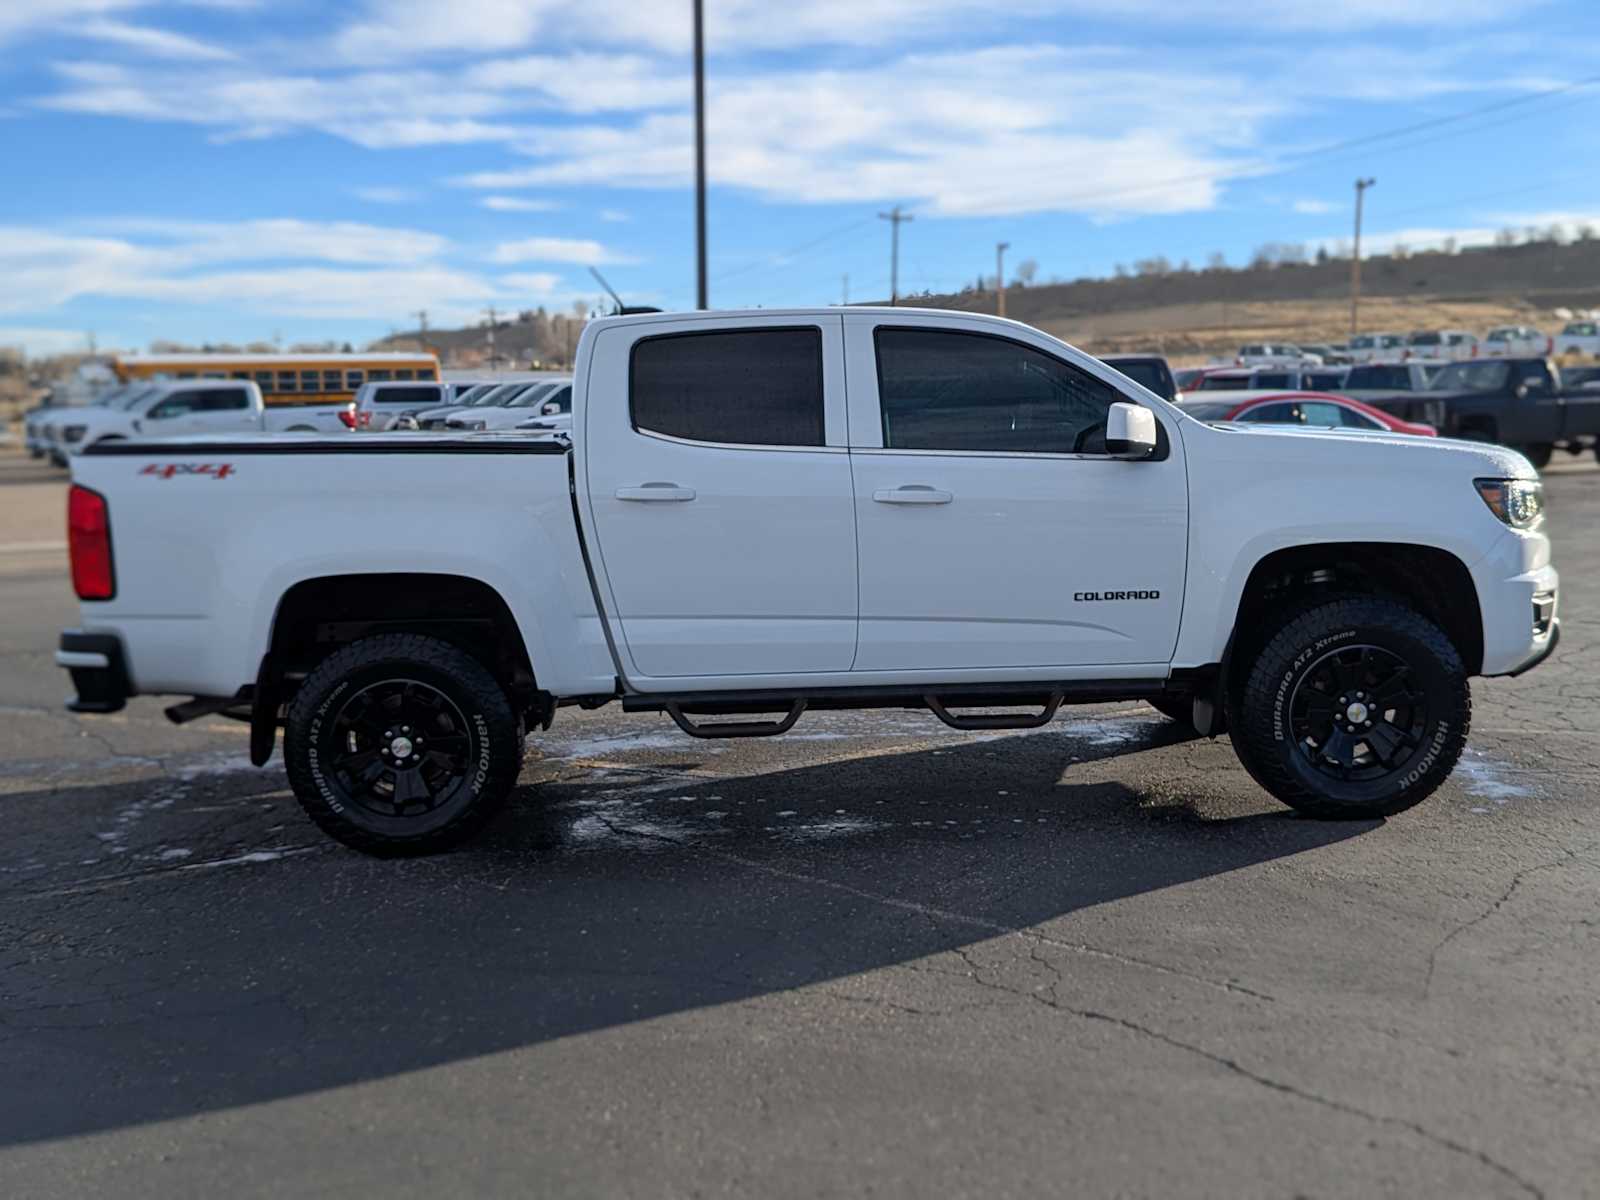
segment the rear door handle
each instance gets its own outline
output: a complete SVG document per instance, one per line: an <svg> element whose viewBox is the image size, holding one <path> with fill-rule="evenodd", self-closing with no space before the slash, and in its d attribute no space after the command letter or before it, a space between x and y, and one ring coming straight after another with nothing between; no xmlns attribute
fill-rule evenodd
<svg viewBox="0 0 1600 1200"><path fill-rule="evenodd" d="M618 500L641 502L683 502L695 500L697 493L693 488L685 487L668 482L649 482L633 487L621 487L616 489L615 496Z"/></svg>
<svg viewBox="0 0 1600 1200"><path fill-rule="evenodd" d="M894 504L929 505L949 504L954 498L951 492L934 488L924 485L905 485L894 489L879 489L874 491L873 498L875 502Z"/></svg>

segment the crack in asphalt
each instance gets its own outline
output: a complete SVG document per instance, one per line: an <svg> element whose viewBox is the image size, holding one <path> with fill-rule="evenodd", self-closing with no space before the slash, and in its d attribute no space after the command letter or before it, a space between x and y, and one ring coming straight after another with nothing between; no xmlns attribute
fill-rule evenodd
<svg viewBox="0 0 1600 1200"><path fill-rule="evenodd" d="M1428 956L1422 992L1423 1001L1430 998L1439 957L1449 944L1490 918L1506 905L1528 877L1540 872L1561 866L1578 859L1578 849L1564 849L1558 858L1518 870L1498 897L1475 916L1457 925L1432 947Z"/></svg>
<svg viewBox="0 0 1600 1200"><path fill-rule="evenodd" d="M1062 942L1030 930L1020 929L984 919L881 895L841 883L774 866L651 831L632 830L601 815L599 819L617 834L674 844L780 878L837 891L928 918L963 924L1001 936L1017 937L1029 943L1029 959L1050 970L1057 977L1048 996L986 980L967 947L951 948L969 967L971 980L979 986L1030 1000L1051 1009L1087 1021L1105 1023L1203 1059L1258 1086L1376 1124L1405 1129L1439 1148L1471 1159L1509 1181L1529 1196L1544 1200L1543 1190L1486 1152L1436 1132L1411 1119L1374 1112L1255 1071L1234 1058L1205 1049L1123 1016L1064 1004L1054 992L1063 979L1059 967L1040 956L1039 949L1046 946L1151 969L1198 982L1218 990L1270 1001L1274 998L1225 981L1217 981L1114 952ZM883 1002L887 1006L923 1015L938 1015Z"/></svg>
<svg viewBox="0 0 1600 1200"><path fill-rule="evenodd" d="M1104 1023L1198 1057L1258 1086L1377 1124L1406 1129L1438 1147L1472 1159L1511 1182L1527 1194L1542 1200L1545 1194L1542 1189L1484 1151L1434 1131L1414 1120L1371 1111L1353 1104L1314 1092L1295 1084L1269 1076L1244 1065L1239 1060L1183 1040L1133 1020L1097 1009L1076 1007L1063 1002L1055 992L1060 983L1065 981L1059 967L1041 956L1035 948L1030 948L1030 960L1048 969L1056 978L1047 997L1040 989L1024 990L984 978L981 969L964 946L955 951L970 968L972 981L979 986L1039 1003L1049 1009L1088 1021Z"/></svg>
<svg viewBox="0 0 1600 1200"><path fill-rule="evenodd" d="M769 875L836 891L934 920L964 925L997 936L1008 936L1035 942L1092 958L1110 961L1184 979L1220 991L1270 1003L1276 1003L1275 997L1239 984L1196 974L1150 960L1079 942L1071 942L984 918L886 896L839 882L797 872L651 830L638 829L619 824L605 814L597 814L597 819L616 834L671 844L722 859Z"/></svg>

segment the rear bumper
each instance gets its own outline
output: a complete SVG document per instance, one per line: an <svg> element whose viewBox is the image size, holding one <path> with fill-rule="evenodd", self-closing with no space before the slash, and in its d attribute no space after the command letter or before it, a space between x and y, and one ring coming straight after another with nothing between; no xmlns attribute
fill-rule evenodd
<svg viewBox="0 0 1600 1200"><path fill-rule="evenodd" d="M57 665L69 672L76 693L65 705L71 712L101 714L120 711L132 693L121 641L115 635L69 630L61 634L56 659Z"/></svg>

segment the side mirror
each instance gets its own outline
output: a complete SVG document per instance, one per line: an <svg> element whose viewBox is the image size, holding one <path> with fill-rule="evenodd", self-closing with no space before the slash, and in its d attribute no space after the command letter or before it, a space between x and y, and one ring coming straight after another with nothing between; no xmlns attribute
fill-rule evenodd
<svg viewBox="0 0 1600 1200"><path fill-rule="evenodd" d="M1157 442L1157 429L1155 415L1148 409L1134 403L1118 402L1111 405L1107 417L1105 439L1107 453L1112 457L1133 460L1149 458L1155 451Z"/></svg>

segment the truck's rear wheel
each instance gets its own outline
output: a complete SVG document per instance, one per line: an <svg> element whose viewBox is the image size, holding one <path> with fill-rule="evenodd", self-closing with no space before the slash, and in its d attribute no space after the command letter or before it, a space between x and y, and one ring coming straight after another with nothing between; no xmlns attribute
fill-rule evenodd
<svg viewBox="0 0 1600 1200"><path fill-rule="evenodd" d="M1369 818L1393 815L1422 801L1449 776L1465 745L1472 703L1466 671L1454 646L1436 626L1404 605L1388 599L1357 596L1322 603L1288 618L1254 661L1237 702L1238 721L1231 722L1231 737L1246 768L1274 796L1301 812L1319 818Z"/></svg>
<svg viewBox="0 0 1600 1200"><path fill-rule="evenodd" d="M306 813L327 833L357 850L384 856L426 854L450 848L475 834L498 810L514 785L520 768L523 730L502 688L479 662L447 642L417 634L386 634L358 641L332 654L307 677L290 708L285 730L285 759L291 784Z"/></svg>

